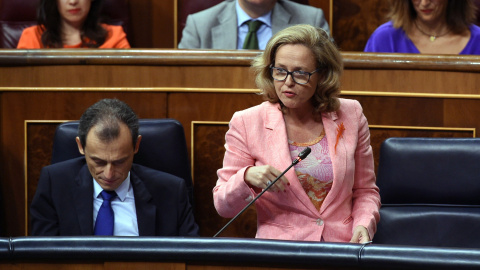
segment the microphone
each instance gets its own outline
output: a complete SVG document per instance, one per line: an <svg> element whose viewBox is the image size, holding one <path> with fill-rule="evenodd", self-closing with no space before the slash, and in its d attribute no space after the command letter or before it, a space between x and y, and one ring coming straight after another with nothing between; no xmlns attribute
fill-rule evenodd
<svg viewBox="0 0 480 270"><path fill-rule="evenodd" d="M260 193L246 206L234 217L221 229L212 237L216 237L222 232L239 216L249 207L264 193L282 177L291 167L295 165L299 162L304 159L310 154L312 148L306 147L297 157L287 169L285 170L272 182Z"/></svg>

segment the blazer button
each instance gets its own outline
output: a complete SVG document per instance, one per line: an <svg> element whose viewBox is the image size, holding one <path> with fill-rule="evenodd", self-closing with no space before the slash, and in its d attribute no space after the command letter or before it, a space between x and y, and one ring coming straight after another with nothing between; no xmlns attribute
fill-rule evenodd
<svg viewBox="0 0 480 270"><path fill-rule="evenodd" d="M322 219L321 220L320 218L316 220L316 224L319 226L323 226L324 223Z"/></svg>

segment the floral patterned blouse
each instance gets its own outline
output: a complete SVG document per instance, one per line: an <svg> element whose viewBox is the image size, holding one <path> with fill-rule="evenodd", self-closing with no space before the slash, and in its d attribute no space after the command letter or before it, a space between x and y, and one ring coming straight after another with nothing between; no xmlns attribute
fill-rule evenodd
<svg viewBox="0 0 480 270"><path fill-rule="evenodd" d="M321 135L312 141L305 143L297 143L289 140L289 147L292 159L296 158L300 152L304 150L307 146L311 148L311 153L307 157L307 158L296 164L294 167L299 180L306 193L317 210L319 210L328 193L331 189L333 181L333 173L332 162L329 153L328 146L328 142L324 132L324 130Z"/></svg>

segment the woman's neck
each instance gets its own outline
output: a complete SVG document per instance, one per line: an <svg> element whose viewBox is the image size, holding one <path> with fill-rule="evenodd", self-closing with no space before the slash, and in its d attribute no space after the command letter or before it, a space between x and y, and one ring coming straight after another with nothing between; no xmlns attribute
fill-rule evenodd
<svg viewBox="0 0 480 270"><path fill-rule="evenodd" d="M289 109L285 112L284 119L286 126L287 133L288 139L294 142L299 143L309 143L319 137L323 130L323 125L321 117L316 117L313 113L313 107L306 109Z"/></svg>
<svg viewBox="0 0 480 270"><path fill-rule="evenodd" d="M415 27L417 31L426 36L439 37L443 36L449 33L451 31L450 30L445 20L427 21L423 21L417 18L414 22L414 27Z"/></svg>
<svg viewBox="0 0 480 270"><path fill-rule="evenodd" d="M62 36L62 41L64 45L74 45L78 44L82 42L81 35L82 37L82 32L81 25L73 25L63 21L61 30Z"/></svg>
<svg viewBox="0 0 480 270"><path fill-rule="evenodd" d="M314 110L313 106L308 106L304 108L294 108L296 109L287 108L285 112L285 119L290 120L298 124L307 123L311 121L315 121Z"/></svg>

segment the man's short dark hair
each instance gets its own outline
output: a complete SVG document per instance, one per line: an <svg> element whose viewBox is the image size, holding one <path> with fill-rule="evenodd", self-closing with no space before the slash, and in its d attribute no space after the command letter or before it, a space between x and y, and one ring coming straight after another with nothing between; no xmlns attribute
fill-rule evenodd
<svg viewBox="0 0 480 270"><path fill-rule="evenodd" d="M99 139L105 142L108 142L119 137L120 131L120 123L123 123L127 125L132 135L132 145L135 147L139 132L139 125L138 118L134 111L125 103L117 99L102 99L87 109L81 116L78 131L78 135L83 148L86 148L86 137L91 128L95 126L100 126L101 129L97 135Z"/></svg>

